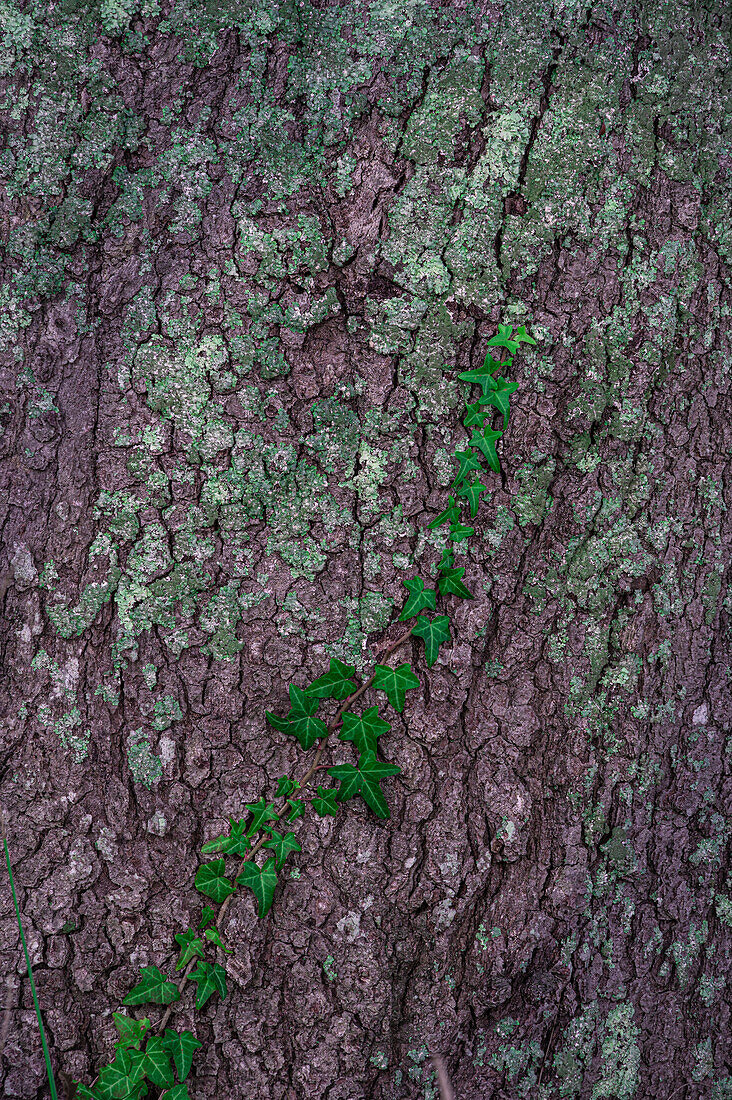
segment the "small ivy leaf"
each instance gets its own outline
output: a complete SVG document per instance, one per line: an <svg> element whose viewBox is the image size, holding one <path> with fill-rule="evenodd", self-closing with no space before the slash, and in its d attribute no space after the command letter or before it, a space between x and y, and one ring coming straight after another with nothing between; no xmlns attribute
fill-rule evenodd
<svg viewBox="0 0 732 1100"><path fill-rule="evenodd" d="M198 964L195 970L191 971L189 978L197 984L196 999L196 1009L201 1009L214 993L218 992L223 1001L227 994L225 969L218 963L211 964L206 961Z"/></svg>
<svg viewBox="0 0 732 1100"><path fill-rule="evenodd" d="M475 403L467 405L467 414L463 419L463 426L468 427L475 425L482 427L488 412L480 401ZM489 399L480 399L484 401Z"/></svg>
<svg viewBox="0 0 732 1100"><path fill-rule="evenodd" d="M358 690L357 686L350 678L355 674L355 666L348 665L334 658L330 658L330 671L321 676L305 689L306 694L315 696L319 698L332 698L338 700L343 700Z"/></svg>
<svg viewBox="0 0 732 1100"><path fill-rule="evenodd" d="M198 929L203 928L213 920L215 916L215 911L209 906L203 906L201 920L198 925Z"/></svg>
<svg viewBox="0 0 732 1100"><path fill-rule="evenodd" d="M312 804L315 811L319 816L323 817L327 815L336 816L337 814L336 797L337 793L336 789L328 789L318 786L317 791L317 797L313 799Z"/></svg>
<svg viewBox="0 0 732 1100"><path fill-rule="evenodd" d="M402 770L397 766L377 761L373 752L364 752L360 757L357 769L350 765L338 765L328 769L328 774L341 781L341 786L337 795L337 801L343 802L359 794L378 817L385 819L391 816L379 781L388 776L398 774Z"/></svg>
<svg viewBox="0 0 732 1100"><path fill-rule="evenodd" d="M258 905L258 917L263 918L270 909L277 881L274 858L268 858L260 871L257 865L250 861L246 863L237 879L237 884L242 884L251 888L255 895Z"/></svg>
<svg viewBox="0 0 732 1100"><path fill-rule="evenodd" d="M294 834L290 832L284 836L272 829L272 837L262 846L271 848L275 851L276 868L280 869L291 851L300 851L302 850L299 844L294 838Z"/></svg>
<svg viewBox="0 0 732 1100"><path fill-rule="evenodd" d="M181 948L181 954L175 969L177 971L185 967L192 957L197 956L204 959L204 952L203 943L201 939L195 936L195 932L189 928L185 933L176 933L174 938Z"/></svg>
<svg viewBox="0 0 732 1100"><path fill-rule="evenodd" d="M145 1051L143 1065L144 1071L153 1084L161 1088L170 1088L174 1082L174 1075L169 1053L165 1049L162 1038L158 1036L151 1036L148 1040Z"/></svg>
<svg viewBox="0 0 732 1100"><path fill-rule="evenodd" d="M122 1003L127 1006L133 1006L146 1003L169 1004L180 999L180 993L176 985L170 980L155 966L140 967L142 979L131 991Z"/></svg>
<svg viewBox="0 0 732 1100"><path fill-rule="evenodd" d="M218 930L215 928L209 928L205 930L204 935L209 941L213 943L222 950L227 953L233 953L233 949L226 948L222 941Z"/></svg>
<svg viewBox="0 0 732 1100"><path fill-rule="evenodd" d="M225 875L225 861L221 858L202 865L198 868L194 882L195 888L218 904L222 902L235 890L235 886Z"/></svg>
<svg viewBox="0 0 732 1100"><path fill-rule="evenodd" d="M490 467L496 472L500 472L500 465L495 446L496 441L504 434L500 431L494 431L487 428L483 433L474 429L468 445L475 447L480 450L487 460Z"/></svg>
<svg viewBox="0 0 732 1100"><path fill-rule="evenodd" d="M430 668L435 662L438 655L439 647L442 643L450 641L449 617L445 615L435 617L431 621L425 616L420 616L417 623L413 628L412 633L424 639L426 661Z"/></svg>
<svg viewBox="0 0 732 1100"><path fill-rule="evenodd" d="M397 621L403 621L416 615L425 608L436 610L436 596L433 589L425 589L424 581L418 576L410 580L402 581L410 593L400 616Z"/></svg>
<svg viewBox="0 0 732 1100"><path fill-rule="evenodd" d="M273 803L268 804L263 795L255 804L246 804L246 808L252 813L253 819L248 829L247 836L250 837L260 829L265 821L270 820L278 820L278 816Z"/></svg>
<svg viewBox="0 0 732 1100"><path fill-rule="evenodd" d="M468 537L474 533L475 528L456 523L451 523L449 537L454 542L458 542Z"/></svg>
<svg viewBox="0 0 732 1100"><path fill-rule="evenodd" d="M405 662L395 669L388 666L376 664L375 669L373 687L386 693L391 705L397 712L401 713L404 707L406 691L418 687L420 682L417 676L412 672L410 663Z"/></svg>
<svg viewBox="0 0 732 1100"><path fill-rule="evenodd" d="M461 485L466 479L466 474L473 470L481 470L480 462L475 455L468 451L458 451L455 456L459 459L460 467L458 473L450 489L455 489Z"/></svg>
<svg viewBox="0 0 732 1100"><path fill-rule="evenodd" d="M360 754L366 751L372 751L376 754L377 738L391 729L391 725L378 716L378 706L371 706L360 716L347 712L342 715L343 726L339 733L339 738L344 741L352 741Z"/></svg>
<svg viewBox="0 0 732 1100"><path fill-rule="evenodd" d="M237 822L234 818L230 818L230 834L223 834L205 843L201 849L201 853L205 855L219 851L225 854L238 855L243 856L251 847L244 833L244 818Z"/></svg>
<svg viewBox="0 0 732 1100"><path fill-rule="evenodd" d="M166 1028L163 1038L163 1045L172 1058L180 1081L184 1081L190 1072L193 1056L196 1050L202 1047L202 1043L187 1029L180 1033L170 1028Z"/></svg>
<svg viewBox="0 0 732 1100"><path fill-rule="evenodd" d="M145 1056L142 1052L134 1050L119 1050L113 1062L101 1069L95 1088L96 1094L103 1100L116 1100L116 1098L135 1098L146 1095L148 1091L143 1079L145 1072L143 1066Z"/></svg>
<svg viewBox="0 0 732 1100"><path fill-rule="evenodd" d="M318 708L319 700L316 695L307 695L295 685L291 684L289 689L292 706L287 719L280 718L266 711L266 718L277 730L296 736L304 750L309 749L318 737L327 735L327 728L321 720L312 716Z"/></svg>
<svg viewBox="0 0 732 1100"><path fill-rule="evenodd" d="M525 335L521 337L517 334L521 332L525 333L525 326L521 327L511 340L511 335L512 325L506 325L498 324L498 334L487 341L487 347L500 346L507 348L511 356L516 352L519 343L522 338L527 339Z"/></svg>
<svg viewBox="0 0 732 1100"><path fill-rule="evenodd" d="M278 786L274 797L286 797L300 786L299 782L286 776L281 776L278 780Z"/></svg>
<svg viewBox="0 0 732 1100"><path fill-rule="evenodd" d="M288 799L287 800L288 804L293 808L287 820L288 822L292 822L304 813L304 804L303 800Z"/></svg>
<svg viewBox="0 0 732 1100"><path fill-rule="evenodd" d="M480 385L484 396L495 388L495 382L491 372L496 369L501 365L493 360L488 352L482 367L462 372L457 376L461 380L466 381Z"/></svg>
<svg viewBox="0 0 732 1100"><path fill-rule="evenodd" d="M124 1014L113 1012L113 1020L120 1036L114 1047L121 1049L132 1047L138 1049L146 1031L152 1026L149 1017L141 1020L134 1019Z"/></svg>
<svg viewBox="0 0 732 1100"><path fill-rule="evenodd" d="M167 1091L161 1095L160 1100L190 1100L190 1096L188 1091L187 1084L183 1082L176 1083L171 1090Z"/></svg>
<svg viewBox="0 0 732 1100"><path fill-rule="evenodd" d="M453 496L449 495L449 506L427 525L429 529L434 529L446 522L452 522L459 517L459 508Z"/></svg>
<svg viewBox="0 0 732 1100"><path fill-rule="evenodd" d="M479 482L469 483L465 483L457 491L458 496L465 497L468 501L470 505L470 515L472 519L476 516L481 492L487 491L487 487Z"/></svg>
<svg viewBox="0 0 732 1100"><path fill-rule="evenodd" d="M489 394L484 403L492 405L500 411L504 417L504 431L508 423L510 408L510 397L518 388L518 383L512 382L507 382L503 377L499 377L496 390Z"/></svg>
<svg viewBox="0 0 732 1100"><path fill-rule="evenodd" d="M442 559L438 565L438 571L441 573L452 568L454 564L454 554L451 548L446 547L443 551L443 555Z"/></svg>
<svg viewBox="0 0 732 1100"><path fill-rule="evenodd" d="M441 595L447 595L451 594L470 599L475 598L465 586L460 579L463 575L465 571L465 567L451 569L445 570L444 575L439 578L438 583Z"/></svg>

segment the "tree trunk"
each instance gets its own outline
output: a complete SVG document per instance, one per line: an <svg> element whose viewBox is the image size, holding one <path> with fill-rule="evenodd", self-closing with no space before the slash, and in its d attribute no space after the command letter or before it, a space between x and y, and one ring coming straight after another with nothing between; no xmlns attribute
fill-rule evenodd
<svg viewBox="0 0 732 1100"><path fill-rule="evenodd" d="M507 376L519 384L472 537L454 548L473 600L445 598L453 636L430 669L416 637L394 652L421 680L397 714L372 687L362 698L391 724L378 747L402 772L383 783L392 818L380 821L361 799L292 826L302 849L283 866L271 911L259 920L253 894L238 890L223 921L229 994L195 1013L189 984L171 1018L202 1041L189 1080L191 1098L393 1100L453 1093L458 1100L696 1100L732 1098L729 971L732 921L730 739L732 490L730 412L732 18L725 4L556 5L305 2L17 1L4 4L2 61L1 557L0 791L21 907L55 1072L89 1085L114 1053L113 1016L147 964L174 975L177 933L197 924L203 899L193 886L203 844L313 758L264 717L287 714L289 685L308 686L335 656L369 678L381 645L398 637L406 581L418 574L432 587L448 529L426 526L447 505L456 449L465 449L464 406L477 392L456 373L480 365L499 323L525 326L537 345L521 344ZM48 1097L40 1040L6 880L0 946L11 1006L0 1077L4 1097ZM352 762L354 748L336 738L323 763ZM151 1005L129 1014L161 1019Z"/></svg>

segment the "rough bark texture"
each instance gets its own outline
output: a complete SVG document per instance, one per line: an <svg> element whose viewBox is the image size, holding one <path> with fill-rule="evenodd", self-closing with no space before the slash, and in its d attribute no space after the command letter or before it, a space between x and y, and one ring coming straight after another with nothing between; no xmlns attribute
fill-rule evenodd
<svg viewBox="0 0 732 1100"><path fill-rule="evenodd" d="M55 1068L90 1083L113 1049L112 1015L147 963L173 973L176 934L201 913L193 881L201 844L307 761L296 742L265 723L265 710L286 714L288 683L309 684L336 655L367 676L417 570L431 584L448 529L426 530L446 502L469 389L454 373L480 364L498 322L525 323L539 343L521 347L510 376L519 382L497 476L457 557L475 601L448 600L454 641L428 671L421 641L400 650L422 680L381 740L384 757L403 768L386 786L393 817L382 823L357 799L332 818L304 818L269 917L258 921L251 893L238 893L228 912L229 996L194 1014L190 985L174 1018L204 1041L191 1078L191 1098L379 1100L438 1096L432 1053L441 1054L458 1100L732 1098L729 970L732 921L730 463L732 77L730 9L722 2L463 4L161 0L0 3L2 310L0 795ZM1 886L0 954L13 1005L0 1074L5 1097L49 1095L7 882ZM352 761L351 747L338 742L330 762Z"/></svg>

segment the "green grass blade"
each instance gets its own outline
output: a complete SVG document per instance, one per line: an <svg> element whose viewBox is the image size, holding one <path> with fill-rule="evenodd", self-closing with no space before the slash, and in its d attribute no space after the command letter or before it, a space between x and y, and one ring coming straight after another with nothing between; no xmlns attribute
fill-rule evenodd
<svg viewBox="0 0 732 1100"><path fill-rule="evenodd" d="M3 826L3 841L7 866L20 936L23 949L39 1028L49 1084L52 1100L58 1100L52 1068L43 1025L39 1003L31 965L21 920L21 916L16 894L9 852Z"/></svg>

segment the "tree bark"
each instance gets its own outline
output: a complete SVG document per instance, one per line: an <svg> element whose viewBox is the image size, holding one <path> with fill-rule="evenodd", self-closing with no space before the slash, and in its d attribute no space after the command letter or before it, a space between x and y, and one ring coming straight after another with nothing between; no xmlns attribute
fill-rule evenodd
<svg viewBox="0 0 732 1100"><path fill-rule="evenodd" d="M1 195L0 592L0 791L23 918L57 1079L93 1081L117 1039L112 1018L146 964L174 974L175 934L198 922L203 897L192 886L203 843L313 761L264 717L287 712L289 684L309 685L337 656L368 680L382 648L405 630L396 620L415 572L432 587L448 529L426 526L446 506L470 388L455 373L480 365L499 323L525 324L537 346L521 345L506 376L520 383L472 537L454 548L474 600L443 599L453 636L431 669L414 637L393 654L421 678L399 715L371 687L361 700L392 724L379 750L403 771L384 785L393 816L381 821L357 798L328 818L303 817L269 914L259 921L253 895L240 889L226 911L228 996L195 1013L190 984L170 1021L203 1041L189 1080L191 1097L344 1100L455 1096L458 1100L732 1098L729 974L732 920L730 737L732 501L730 407L732 19L724 4L476 5L193 2L14 2L3 14ZM0 1083L8 1098L50 1094L7 881L0 913L0 956L10 1004ZM352 747L337 740L323 763L354 762Z"/></svg>

